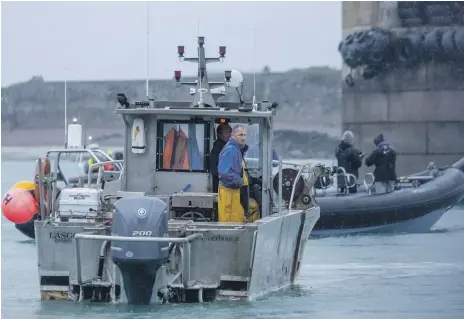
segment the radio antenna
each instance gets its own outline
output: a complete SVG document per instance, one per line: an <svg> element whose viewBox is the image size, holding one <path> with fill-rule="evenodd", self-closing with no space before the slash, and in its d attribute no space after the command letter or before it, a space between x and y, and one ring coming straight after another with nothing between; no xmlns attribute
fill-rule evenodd
<svg viewBox="0 0 464 319"><path fill-rule="evenodd" d="M256 109L257 108L256 99L256 29L257 31L256 27L254 27L253 32L253 75L253 102L252 100L253 108Z"/></svg>
<svg viewBox="0 0 464 319"><path fill-rule="evenodd" d="M64 90L64 116L65 134L65 141L64 145L66 149L67 148L68 134L67 114L67 82L66 75L67 77L66 66L64 70L65 71Z"/></svg>
<svg viewBox="0 0 464 319"><path fill-rule="evenodd" d="M149 1L146 1L146 95L147 101L149 98Z"/></svg>

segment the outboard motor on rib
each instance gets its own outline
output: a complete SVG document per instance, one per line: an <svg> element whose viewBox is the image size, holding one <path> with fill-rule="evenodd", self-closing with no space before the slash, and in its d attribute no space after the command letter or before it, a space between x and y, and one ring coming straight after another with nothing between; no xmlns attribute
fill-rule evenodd
<svg viewBox="0 0 464 319"><path fill-rule="evenodd" d="M119 269L122 277L125 293L129 304L149 304L151 300L153 288L158 270L168 259L168 242L150 242L128 241L121 241L111 243L112 260ZM168 208L165 202L158 198L154 197L129 197L119 199L115 204L115 211L113 217L112 232L112 236L133 237L168 237Z"/></svg>

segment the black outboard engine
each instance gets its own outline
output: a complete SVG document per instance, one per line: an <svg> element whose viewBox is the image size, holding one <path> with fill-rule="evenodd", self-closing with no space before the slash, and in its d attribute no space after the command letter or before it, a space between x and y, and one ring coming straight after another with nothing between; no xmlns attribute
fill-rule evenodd
<svg viewBox="0 0 464 319"><path fill-rule="evenodd" d="M168 261L168 242L159 242L113 241L111 245L112 259L121 272L127 299L129 304L150 304L156 273L161 266ZM130 197L119 199L115 204L115 211L112 222L112 236L135 237L164 237L168 236L168 207L166 203L159 199L154 197Z"/></svg>

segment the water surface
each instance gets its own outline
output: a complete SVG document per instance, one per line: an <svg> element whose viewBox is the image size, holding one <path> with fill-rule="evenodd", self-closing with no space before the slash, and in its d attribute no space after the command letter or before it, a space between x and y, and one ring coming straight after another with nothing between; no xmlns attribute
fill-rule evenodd
<svg viewBox="0 0 464 319"><path fill-rule="evenodd" d="M35 243L18 232L13 225L2 216L2 318L10 319L35 318L93 318L97 319L188 318L245 318L364 319L431 318L441 319L464 319L464 210L454 209L443 216L432 232L424 234L354 236L311 240L306 248L304 260L297 285L253 302L219 302L206 304L133 306L109 304L59 302L40 302ZM17 181L25 179L31 180L34 170L34 161L3 161L1 166L2 180L2 194Z"/></svg>

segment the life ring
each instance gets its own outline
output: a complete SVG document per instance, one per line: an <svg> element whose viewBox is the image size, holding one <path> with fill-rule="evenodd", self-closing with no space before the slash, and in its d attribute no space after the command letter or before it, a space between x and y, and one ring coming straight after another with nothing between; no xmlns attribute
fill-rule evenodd
<svg viewBox="0 0 464 319"><path fill-rule="evenodd" d="M42 176L45 177L50 177L51 170L51 166L50 161L47 157L41 156L37 159L36 163L34 177L34 192L35 198L38 203L40 203L40 198L39 177L39 164L38 166L39 161L41 162L41 166ZM47 189L44 184L43 198L44 196L44 198L45 203L47 200L47 193L48 195Z"/></svg>

